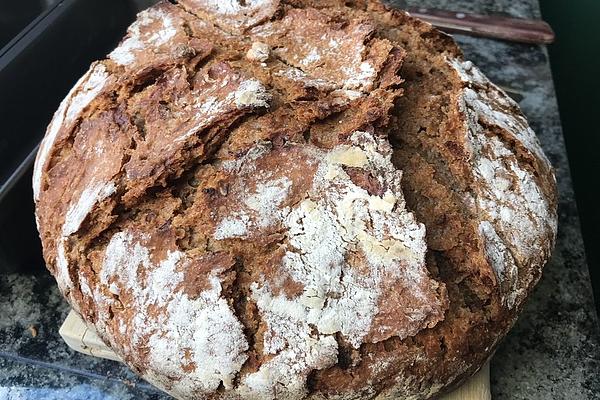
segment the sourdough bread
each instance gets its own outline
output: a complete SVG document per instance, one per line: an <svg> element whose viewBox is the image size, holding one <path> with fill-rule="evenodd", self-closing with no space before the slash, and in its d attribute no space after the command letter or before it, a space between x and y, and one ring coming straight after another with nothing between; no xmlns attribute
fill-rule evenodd
<svg viewBox="0 0 600 400"><path fill-rule="evenodd" d="M139 14L120 45L103 60L94 63L61 104L49 126L36 161L33 181L37 220L47 265L69 303L132 369L152 383L179 399L427 399L458 384L482 367L516 319L553 248L556 231L556 189L552 169L516 103L463 57L452 39L420 21L375 2L288 0L223 1L184 0L160 3Z"/></svg>

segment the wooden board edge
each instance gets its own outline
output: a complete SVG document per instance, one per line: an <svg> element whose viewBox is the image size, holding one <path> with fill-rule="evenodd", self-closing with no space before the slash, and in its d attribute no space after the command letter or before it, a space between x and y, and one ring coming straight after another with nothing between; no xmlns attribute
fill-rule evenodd
<svg viewBox="0 0 600 400"><path fill-rule="evenodd" d="M68 346L74 350L81 353L93 356L117 361L121 361L120 357L101 340L93 329L91 329L75 311L71 310L59 330L60 335Z"/></svg>

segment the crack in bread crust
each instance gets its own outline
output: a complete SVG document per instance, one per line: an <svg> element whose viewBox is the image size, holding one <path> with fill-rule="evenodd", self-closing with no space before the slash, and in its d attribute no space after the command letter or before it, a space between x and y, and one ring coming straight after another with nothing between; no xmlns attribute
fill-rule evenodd
<svg viewBox="0 0 600 400"><path fill-rule="evenodd" d="M184 0L163 2L141 13L120 45L103 61L94 63L62 103L48 129L36 162L34 181L36 216L47 264L69 302L137 373L178 398L382 398L425 399L458 383L479 368L511 326L551 250L556 229L556 189L550 166L517 106L462 57L453 41L425 24L373 1L254 0L245 2ZM514 219L528 226L515 233Z"/></svg>

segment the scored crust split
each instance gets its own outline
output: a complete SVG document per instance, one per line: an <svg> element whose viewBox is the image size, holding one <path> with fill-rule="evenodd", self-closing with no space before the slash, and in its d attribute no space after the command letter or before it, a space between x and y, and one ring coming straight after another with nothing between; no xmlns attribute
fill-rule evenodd
<svg viewBox="0 0 600 400"><path fill-rule="evenodd" d="M484 364L515 320L553 248L556 231L556 189L552 169L516 103L465 60L452 40L427 24L373 1L260 0L234 1L181 0L160 3L139 14L123 41L105 60L94 63L59 106L37 156L33 181L37 220L47 265L70 304L129 366L150 382L180 399L426 399L461 383Z"/></svg>

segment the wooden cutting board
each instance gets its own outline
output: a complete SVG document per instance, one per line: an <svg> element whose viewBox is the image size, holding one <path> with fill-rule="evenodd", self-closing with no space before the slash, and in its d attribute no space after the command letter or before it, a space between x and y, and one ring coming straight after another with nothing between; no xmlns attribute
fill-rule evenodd
<svg viewBox="0 0 600 400"><path fill-rule="evenodd" d="M77 351L85 354L117 361L121 361L119 357L108 347L101 340L93 329L89 328L77 313L71 310L61 327L59 333L68 346ZM491 400L491 396L489 374L489 364L486 364L480 371L462 386L453 392L440 398L439 400Z"/></svg>

